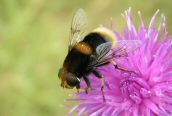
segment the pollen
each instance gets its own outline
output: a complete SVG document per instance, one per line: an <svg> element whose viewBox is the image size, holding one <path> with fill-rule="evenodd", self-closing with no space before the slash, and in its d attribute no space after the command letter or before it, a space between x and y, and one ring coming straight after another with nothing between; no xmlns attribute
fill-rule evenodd
<svg viewBox="0 0 172 116"><path fill-rule="evenodd" d="M89 54L93 53L92 52L92 51L91 47L87 44L83 42L79 43L76 45L76 48L78 51L88 55Z"/></svg>

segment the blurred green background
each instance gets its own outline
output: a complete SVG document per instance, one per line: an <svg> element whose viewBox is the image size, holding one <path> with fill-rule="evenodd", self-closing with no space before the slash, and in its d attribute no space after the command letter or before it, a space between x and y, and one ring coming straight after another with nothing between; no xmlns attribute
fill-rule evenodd
<svg viewBox="0 0 172 116"><path fill-rule="evenodd" d="M87 33L96 28L101 24L110 28L110 17L114 18L115 24L114 29L122 33L123 28L126 24L125 20L121 15L127 8L132 7L133 20L137 26L140 23L138 15L138 11L141 11L145 23L148 27L151 18L156 11L160 8L160 12L156 21L156 26L158 27L159 20L162 13L166 16L167 22L167 29L170 36L172 33L172 0L158 0L154 1L144 0L97 0L58 0L0 0L0 116L65 116L70 109L71 108L63 108L58 105L63 104L71 105L70 104L63 99L70 98L67 94L75 92L77 90L64 90L59 86L60 82L57 75L59 69L62 65L64 59L67 53L68 38L71 21L73 15L78 8L82 8L85 10L88 20L88 28Z"/></svg>

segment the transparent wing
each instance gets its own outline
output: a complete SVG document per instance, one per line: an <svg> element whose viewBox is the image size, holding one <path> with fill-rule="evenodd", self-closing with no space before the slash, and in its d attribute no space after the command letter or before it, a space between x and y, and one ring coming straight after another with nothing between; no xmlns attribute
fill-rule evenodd
<svg viewBox="0 0 172 116"><path fill-rule="evenodd" d="M97 56L95 62L102 61L100 60L104 58L105 55L106 57L106 55L111 49L112 43L111 42L107 42L107 43L102 44L97 47L96 50Z"/></svg>
<svg viewBox="0 0 172 116"><path fill-rule="evenodd" d="M132 52L138 48L139 48L142 43L140 40L120 40L122 41L118 41L113 49L111 49L108 51L109 48L104 46L104 47L107 50L102 49L104 48L101 49L100 50L101 45L98 46L96 50L97 54L97 56L95 62L92 64L95 66L97 66L105 63L111 60L112 59L122 57L127 55ZM106 52L107 51L109 52Z"/></svg>
<svg viewBox="0 0 172 116"><path fill-rule="evenodd" d="M105 42L107 43L100 44L96 49L95 60L90 64L91 68L93 66L95 66L100 63L98 62L101 61L101 59L103 59L111 49L112 45L112 42Z"/></svg>
<svg viewBox="0 0 172 116"><path fill-rule="evenodd" d="M80 8L80 9L77 10L73 17L71 26L70 35L69 43L68 47L68 51L69 51L75 46L76 46L77 43L83 40L83 37L82 37L84 33L87 28L87 20L84 10Z"/></svg>

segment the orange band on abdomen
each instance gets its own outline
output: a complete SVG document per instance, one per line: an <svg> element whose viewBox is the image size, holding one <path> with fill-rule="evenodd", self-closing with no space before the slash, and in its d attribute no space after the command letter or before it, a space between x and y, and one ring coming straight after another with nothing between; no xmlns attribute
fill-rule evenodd
<svg viewBox="0 0 172 116"><path fill-rule="evenodd" d="M79 43L78 43L75 48L80 52L81 52L88 55L91 54L92 54L92 50L91 47L87 44L83 42Z"/></svg>

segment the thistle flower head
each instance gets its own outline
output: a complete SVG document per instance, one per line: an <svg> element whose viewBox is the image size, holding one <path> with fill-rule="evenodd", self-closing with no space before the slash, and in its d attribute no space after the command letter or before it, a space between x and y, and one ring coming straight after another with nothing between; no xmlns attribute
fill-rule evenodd
<svg viewBox="0 0 172 116"><path fill-rule="evenodd" d="M101 116L99 115L106 116L172 116L172 54L172 50L171 37L167 36L166 25L166 21L164 15L162 15L158 29L154 28L154 21L159 10L154 14L151 20L149 27L145 27L140 11L139 13L141 24L138 28L137 32L132 20L131 9L126 11L124 16L127 22L128 26L124 28L124 36L115 31L114 32L117 36L118 39L126 39L128 40L137 39L142 41L142 44L139 49L125 57L122 57L118 59L114 59L117 64L121 67L127 69L132 70L137 72L137 74L130 73L118 70L111 64L101 67L95 68L104 76L105 82L105 86L104 91L106 102L104 102L102 98L101 87L101 80L100 80L92 74L89 76L92 87L95 90L90 90L87 96L84 91L77 94L75 99L73 100L82 101L72 109L69 113L69 115L76 110L78 115ZM81 88L85 89L86 85L82 80Z"/></svg>

